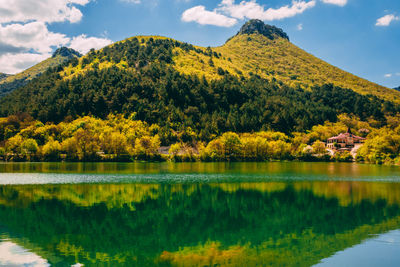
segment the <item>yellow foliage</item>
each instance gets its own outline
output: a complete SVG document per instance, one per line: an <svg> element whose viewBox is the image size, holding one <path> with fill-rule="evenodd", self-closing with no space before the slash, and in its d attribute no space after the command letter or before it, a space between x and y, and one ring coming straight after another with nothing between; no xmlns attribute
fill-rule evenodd
<svg viewBox="0 0 400 267"><path fill-rule="evenodd" d="M194 52L196 51L185 52L178 48L175 49L174 66L179 72L187 74L195 74L202 78L203 74L207 79L219 79L223 77L217 74L218 66L234 75L249 77L251 72L271 81L275 79L282 82L287 85L295 88L299 86L305 89L311 88L314 85L320 85L331 83L339 87L351 89L361 94L372 94L384 99L392 101L400 102L400 92L379 85L358 77L331 65L301 49L285 39L281 38L271 40L261 35L253 34L251 35L238 35L232 38L223 45L212 49L214 51L221 54L220 58L212 57L213 67L208 63L210 57Z"/></svg>

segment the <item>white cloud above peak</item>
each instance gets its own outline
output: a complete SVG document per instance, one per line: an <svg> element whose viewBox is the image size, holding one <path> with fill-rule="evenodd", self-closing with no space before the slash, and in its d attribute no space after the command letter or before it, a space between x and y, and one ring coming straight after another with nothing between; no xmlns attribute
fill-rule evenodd
<svg viewBox="0 0 400 267"><path fill-rule="evenodd" d="M213 25L223 27L230 27L236 24L237 20L233 18L230 18L222 14L217 13L217 11L207 11L204 6L199 5L189 9L183 12L181 19L185 22L197 22L198 24L205 25Z"/></svg>
<svg viewBox="0 0 400 267"><path fill-rule="evenodd" d="M294 16L302 13L306 10L315 6L316 2L315 0L305 1L292 1L291 5L286 5L276 9L272 8L265 9L262 5L258 4L255 0L245 1L240 2L239 4L235 4L235 0L222 0L222 1L217 10L221 11L235 18L240 19L258 19L268 21L278 20Z"/></svg>
<svg viewBox="0 0 400 267"><path fill-rule="evenodd" d="M348 0L322 0L323 3L336 5L344 7L342 6L345 6L347 4Z"/></svg>
<svg viewBox="0 0 400 267"><path fill-rule="evenodd" d="M78 51L83 54L86 54L91 48L98 49L106 46L112 43L112 41L106 38L88 37L84 34L81 35L73 38L72 37L71 43L70 41L69 47L74 49Z"/></svg>
<svg viewBox="0 0 400 267"><path fill-rule="evenodd" d="M377 19L375 26L389 26L393 21L397 21L400 20L400 17L393 14L389 14Z"/></svg>
<svg viewBox="0 0 400 267"><path fill-rule="evenodd" d="M212 25L226 27L230 27L236 24L238 20L251 19L258 19L266 21L280 20L286 18L292 17L302 13L306 10L316 6L316 0L294 0L288 5L282 6L278 8L270 8L266 9L263 5L261 5L255 0L242 1L236 5L235 0L222 0L220 4L214 9L212 11L206 10L205 6L200 5L190 8L183 12L181 19L185 22L196 22L203 25Z"/></svg>

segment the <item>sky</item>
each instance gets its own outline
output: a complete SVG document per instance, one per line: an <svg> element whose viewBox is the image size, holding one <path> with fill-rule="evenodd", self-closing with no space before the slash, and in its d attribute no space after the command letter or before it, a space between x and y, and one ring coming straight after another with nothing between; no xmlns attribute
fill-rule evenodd
<svg viewBox="0 0 400 267"><path fill-rule="evenodd" d="M392 88L400 85L400 0L394 0L0 0L0 72L12 74L19 72L51 56L55 49L62 46L72 47L84 54L92 48L97 49L117 41L136 35L160 35L202 46L220 46L230 37L236 34L242 25L249 19L261 19L266 23L280 27L289 35L291 42L308 52L340 68L379 84Z"/></svg>

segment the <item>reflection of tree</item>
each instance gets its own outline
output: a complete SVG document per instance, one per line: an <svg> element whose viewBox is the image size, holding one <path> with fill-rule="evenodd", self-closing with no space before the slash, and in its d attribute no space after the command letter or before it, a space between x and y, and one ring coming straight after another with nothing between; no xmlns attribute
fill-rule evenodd
<svg viewBox="0 0 400 267"><path fill-rule="evenodd" d="M76 262L76 256L83 263L88 264L100 261L124 262L128 264L135 260L138 265L153 262L165 251L173 252L185 247L194 247L212 240L219 242L219 249L223 250L238 245L250 250L257 247L259 253L271 253L278 250L280 254L295 256L289 251L307 252L310 263L314 263L338 249L345 248L338 245L324 244L324 240L333 240L340 235L344 235L346 240L342 245L356 244L372 230L366 228L364 235L346 235L352 231L361 231L363 225L375 225L400 215L400 207L394 204L390 205L384 200L373 201L363 200L357 203L350 203L346 206L340 205L337 198L329 198L314 195L310 190L296 190L291 186L272 192L249 189L226 191L220 187L205 185L162 185L151 187L137 185L119 185L123 187L135 187L135 194L153 191L145 197L134 200L130 203L120 200L121 205L109 205L106 200L86 206L80 206L65 197L54 198L57 194L28 203L24 201L19 202L17 198L26 198L27 194L23 194L24 187L0 187L0 196L19 203L25 202L23 207L0 205L0 224L6 227L9 232L23 237L42 249L53 253L70 263ZM75 185L76 190L88 195L95 185ZM50 186L49 191L61 191L63 186ZM288 256L286 264L297 262ZM319 248L313 248L316 241L321 242Z"/></svg>

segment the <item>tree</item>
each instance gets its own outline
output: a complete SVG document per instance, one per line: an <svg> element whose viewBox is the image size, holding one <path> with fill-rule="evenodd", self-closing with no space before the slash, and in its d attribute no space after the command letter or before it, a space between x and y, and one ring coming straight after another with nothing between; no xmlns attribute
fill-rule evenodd
<svg viewBox="0 0 400 267"><path fill-rule="evenodd" d="M242 146L241 141L238 135L238 134L231 132L226 132L228 133L224 133L221 137L221 141L223 145L224 149L224 154L225 158L230 159L240 158L241 154L241 150Z"/></svg>
<svg viewBox="0 0 400 267"><path fill-rule="evenodd" d="M150 159L154 157L154 156L158 154L158 150L160 146L161 143L158 135L157 135L153 137L148 136L144 136L135 140L135 144L134 151L135 154L138 159Z"/></svg>
<svg viewBox="0 0 400 267"><path fill-rule="evenodd" d="M128 154L127 149L128 145L126 136L122 133L113 131L109 131L109 132L102 133L100 136L100 140L101 146L105 153L108 154L115 154L118 156L117 157L123 154Z"/></svg>
<svg viewBox="0 0 400 267"><path fill-rule="evenodd" d="M312 146L312 150L314 154L321 155L323 155L327 153L326 148L325 143L318 140L319 141L314 142Z"/></svg>
<svg viewBox="0 0 400 267"><path fill-rule="evenodd" d="M81 128L74 133L74 137L76 141L77 149L78 156L80 160L92 160L96 159L96 154L99 150L98 139L97 135L94 134L88 130L85 130Z"/></svg>
<svg viewBox="0 0 400 267"><path fill-rule="evenodd" d="M30 138L23 141L21 146L24 153L29 155L36 154L39 149L38 145L36 141L36 140Z"/></svg>
<svg viewBox="0 0 400 267"><path fill-rule="evenodd" d="M52 138L50 138L48 142L43 146L42 151L42 155L45 160L50 161L54 161L58 160L61 152L61 147L60 143Z"/></svg>

